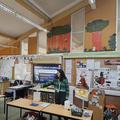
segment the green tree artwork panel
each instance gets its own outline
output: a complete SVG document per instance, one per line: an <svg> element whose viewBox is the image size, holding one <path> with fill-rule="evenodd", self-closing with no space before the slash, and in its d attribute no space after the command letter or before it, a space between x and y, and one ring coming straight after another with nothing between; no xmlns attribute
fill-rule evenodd
<svg viewBox="0 0 120 120"><path fill-rule="evenodd" d="M86 32L88 32L92 34L92 47L95 48L95 51L100 51L104 48L103 47L101 43L101 34L102 36L101 31L106 28L109 24L109 21L107 20L98 19L96 20L95 20L87 24L86 28Z"/></svg>

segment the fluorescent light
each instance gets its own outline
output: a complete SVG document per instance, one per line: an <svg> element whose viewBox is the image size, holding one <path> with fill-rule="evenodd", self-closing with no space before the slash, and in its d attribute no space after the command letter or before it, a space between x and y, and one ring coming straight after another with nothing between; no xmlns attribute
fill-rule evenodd
<svg viewBox="0 0 120 120"><path fill-rule="evenodd" d="M43 32L48 32L47 29L46 29L35 23L33 21L26 17L17 12L10 8L5 4L1 2L0 3L0 11L3 11L10 15L12 15L16 17L29 24L40 30L45 31Z"/></svg>

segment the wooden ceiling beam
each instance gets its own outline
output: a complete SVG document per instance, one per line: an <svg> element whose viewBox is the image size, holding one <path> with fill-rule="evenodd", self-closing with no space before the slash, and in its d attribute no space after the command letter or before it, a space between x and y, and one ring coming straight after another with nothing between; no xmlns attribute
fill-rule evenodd
<svg viewBox="0 0 120 120"><path fill-rule="evenodd" d="M33 4L26 0L16 0L16 2L17 2L24 7L30 11L34 14L43 19L46 21L49 21L50 19L48 16L39 9L33 5Z"/></svg>
<svg viewBox="0 0 120 120"><path fill-rule="evenodd" d="M40 31L36 28L34 28L30 30L25 33L20 35L20 36L17 37L17 41L19 41L23 40L33 33Z"/></svg>
<svg viewBox="0 0 120 120"><path fill-rule="evenodd" d="M16 46L12 46L13 43L16 43L16 37L11 36L7 34L3 33L0 32L0 36L5 37L5 38L10 40L10 41L4 44L0 43L0 47L2 47L2 49L6 48L9 47L7 48L11 47L16 48Z"/></svg>

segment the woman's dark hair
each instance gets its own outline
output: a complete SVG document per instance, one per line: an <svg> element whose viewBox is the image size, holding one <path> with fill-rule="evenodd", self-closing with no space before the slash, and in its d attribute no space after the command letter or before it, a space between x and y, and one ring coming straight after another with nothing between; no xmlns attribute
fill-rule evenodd
<svg viewBox="0 0 120 120"><path fill-rule="evenodd" d="M58 69L56 70L60 73L60 77L59 80L62 81L65 79L67 79L63 70L62 69Z"/></svg>

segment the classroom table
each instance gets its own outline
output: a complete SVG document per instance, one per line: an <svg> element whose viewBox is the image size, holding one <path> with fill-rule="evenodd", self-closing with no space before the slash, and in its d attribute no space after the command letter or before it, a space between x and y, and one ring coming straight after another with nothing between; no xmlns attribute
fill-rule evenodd
<svg viewBox="0 0 120 120"><path fill-rule="evenodd" d="M4 98L4 114L5 112L5 106L6 100L5 99L5 95L0 95L0 98Z"/></svg>
<svg viewBox="0 0 120 120"><path fill-rule="evenodd" d="M59 117L63 117L68 119L77 120L91 120L92 118L92 114L94 113L90 110L85 110L89 112L90 116L91 117L79 117L71 115L71 111L66 109L65 109L63 105L51 104L49 106L44 108L44 109L41 110L41 112L45 113L50 114L50 120L52 120L52 115L58 116Z"/></svg>
<svg viewBox="0 0 120 120"><path fill-rule="evenodd" d="M20 118L22 115L22 109L24 109L34 111L39 113L40 116L40 112L42 108L43 109L45 107L38 105L40 106L34 106L30 105L33 103L33 101L28 99L20 98L21 99L14 100L10 102L9 101L6 105L6 120L8 120L8 108L9 106L13 107L20 108ZM36 102L34 103L40 104L44 102L42 102Z"/></svg>
<svg viewBox="0 0 120 120"><path fill-rule="evenodd" d="M35 102L34 100L34 103L40 104L37 106L31 106L31 102L32 104L33 102L32 100L20 98L20 99L15 100L11 102L8 102L6 106L6 120L8 120L8 107L10 106L18 108L20 108L20 118L22 114L22 109L24 109L34 111L39 113L39 117L41 113L46 113L50 115L50 119L52 119L52 115L54 115L67 118L75 120L91 120L92 118L92 111L89 111L90 115L90 117L78 117L71 115L71 112L69 110L65 109L63 105L60 105L47 103L45 104L49 104L46 106L42 106L40 105L45 103L46 102Z"/></svg>
<svg viewBox="0 0 120 120"><path fill-rule="evenodd" d="M18 86L13 86L8 88L8 89L12 89L13 91L13 98L15 101L16 97L16 92L17 90L21 90L32 87L32 85L16 85Z"/></svg>

